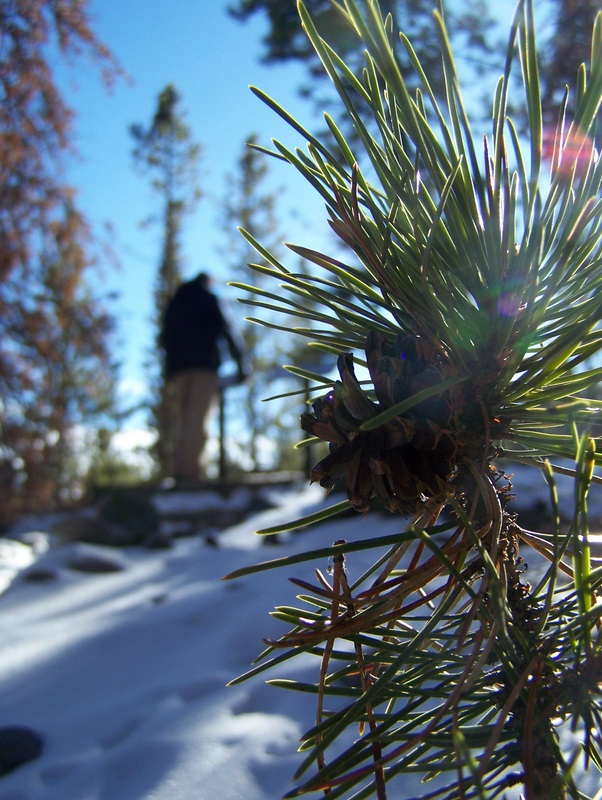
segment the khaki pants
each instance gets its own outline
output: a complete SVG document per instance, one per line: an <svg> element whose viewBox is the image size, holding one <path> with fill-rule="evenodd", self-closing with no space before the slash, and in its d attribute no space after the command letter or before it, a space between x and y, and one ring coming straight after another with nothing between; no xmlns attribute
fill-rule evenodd
<svg viewBox="0 0 602 800"><path fill-rule="evenodd" d="M208 370L189 370L175 374L172 379L175 388L179 414L179 427L174 458L174 467L175 477L181 479L198 480L200 476L200 459L207 441L206 426L211 407L218 393L218 378L216 373Z"/></svg>

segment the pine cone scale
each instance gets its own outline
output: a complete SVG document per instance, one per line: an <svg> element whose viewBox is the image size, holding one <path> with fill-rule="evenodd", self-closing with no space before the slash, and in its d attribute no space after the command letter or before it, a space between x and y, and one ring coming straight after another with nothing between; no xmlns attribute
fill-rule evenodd
<svg viewBox="0 0 602 800"><path fill-rule="evenodd" d="M313 468L310 478L329 490L344 478L348 499L355 510L365 513L373 496L388 510L411 514L426 500L450 491L456 466L458 447L452 432L457 423L454 414L456 404L453 389L438 393L411 406L407 412L374 429L362 430L362 425L384 411L409 399L425 389L437 387L449 377L452 369L435 350L417 337L399 336L391 346L378 332L371 332L366 339L366 356L374 399L362 387L355 373L352 353L341 353L337 362L340 380L335 382L332 391L312 403L313 414L306 412L301 417L301 428L329 444L330 453Z"/></svg>

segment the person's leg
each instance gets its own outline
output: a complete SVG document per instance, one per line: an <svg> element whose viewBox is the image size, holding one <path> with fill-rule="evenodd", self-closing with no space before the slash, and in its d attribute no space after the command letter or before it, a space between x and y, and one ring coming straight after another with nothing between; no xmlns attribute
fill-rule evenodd
<svg viewBox="0 0 602 800"><path fill-rule="evenodd" d="M217 395L218 385L217 375L213 372L204 370L191 370L175 376L179 399L180 415L180 429L179 444L175 456L175 467L176 477L192 481L198 480L200 468L199 461L207 440L206 431L206 422L212 403Z"/></svg>
<svg viewBox="0 0 602 800"><path fill-rule="evenodd" d="M190 387L191 381L189 371L174 374L172 380L175 391L178 417L173 461L174 463L174 474L177 481L184 479L187 474L188 465L191 459L188 445L190 441L186 431L187 426L187 411L189 404Z"/></svg>
<svg viewBox="0 0 602 800"><path fill-rule="evenodd" d="M196 439L196 475L203 477L202 458L207 440L207 425L212 407L218 397L219 387L217 374L213 371L199 370L194 373L191 392L191 401L194 411L194 420L191 420L191 426L197 426L194 435Z"/></svg>

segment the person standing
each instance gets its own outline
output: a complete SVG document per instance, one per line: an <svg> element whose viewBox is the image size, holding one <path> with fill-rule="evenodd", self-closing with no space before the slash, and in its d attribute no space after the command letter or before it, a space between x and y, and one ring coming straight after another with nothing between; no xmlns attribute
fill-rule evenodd
<svg viewBox="0 0 602 800"><path fill-rule="evenodd" d="M222 312L217 298L210 290L210 279L206 273L201 272L193 279L182 283L167 306L164 316L160 340L165 352L165 378L174 385L178 416L174 468L175 487L195 486L200 478L200 461L207 439L206 426L209 412L219 392L218 370L222 360L220 346L226 345L237 367L236 382L241 382L246 378L243 350Z"/></svg>

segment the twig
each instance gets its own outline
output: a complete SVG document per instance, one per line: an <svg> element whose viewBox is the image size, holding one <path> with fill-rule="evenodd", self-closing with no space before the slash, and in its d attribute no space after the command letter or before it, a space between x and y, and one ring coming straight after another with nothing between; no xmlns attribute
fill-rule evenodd
<svg viewBox="0 0 602 800"><path fill-rule="evenodd" d="M386 800L386 787L382 757L382 749L379 741L375 738L371 744L374 763L374 781L378 800ZM352 597L347 577L347 573L344 565L345 557L341 553L339 566L339 580L343 595L346 601L347 611L351 618L355 612L352 602ZM355 642L355 651L362 687L364 694L369 688L369 680L367 672L361 643ZM377 724L371 702L367 702L365 706L367 718L371 733L375 732Z"/></svg>

